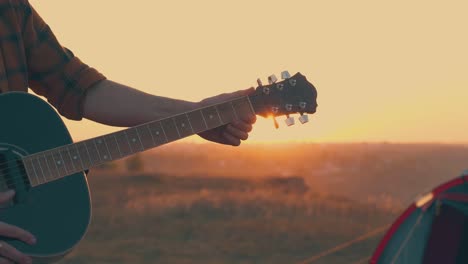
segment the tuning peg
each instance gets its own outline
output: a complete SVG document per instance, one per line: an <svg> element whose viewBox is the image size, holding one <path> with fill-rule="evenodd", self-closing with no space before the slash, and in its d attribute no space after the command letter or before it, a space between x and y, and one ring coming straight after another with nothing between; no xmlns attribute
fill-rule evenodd
<svg viewBox="0 0 468 264"><path fill-rule="evenodd" d="M305 109L307 104L306 102L300 102L299 105L300 110L301 109Z"/></svg>
<svg viewBox="0 0 468 264"><path fill-rule="evenodd" d="M308 116L309 115L304 114L302 115L297 119L299 120L301 124L307 123L309 121Z"/></svg>
<svg viewBox="0 0 468 264"><path fill-rule="evenodd" d="M263 86L262 82L260 78L258 78L257 81L258 86L261 87Z"/></svg>
<svg viewBox="0 0 468 264"><path fill-rule="evenodd" d="M279 109L279 107L275 107L275 106L271 108L272 113L276 115L278 113Z"/></svg>
<svg viewBox="0 0 468 264"><path fill-rule="evenodd" d="M270 84L272 84L277 82L277 77L273 74L274 75L270 75L268 78L269 85Z"/></svg>
<svg viewBox="0 0 468 264"><path fill-rule="evenodd" d="M281 74L282 79L286 79L290 78L290 75L288 71L283 71Z"/></svg>
<svg viewBox="0 0 468 264"><path fill-rule="evenodd" d="M279 125L275 117L273 115L272 119L273 117L274 126L277 130L279 127Z"/></svg>
<svg viewBox="0 0 468 264"><path fill-rule="evenodd" d="M293 117L289 117L289 115L285 121L285 123L289 126L291 126L295 124L295 121Z"/></svg>
<svg viewBox="0 0 468 264"><path fill-rule="evenodd" d="M295 79L291 78L290 80L289 78L289 83L291 86L295 86L297 82Z"/></svg>

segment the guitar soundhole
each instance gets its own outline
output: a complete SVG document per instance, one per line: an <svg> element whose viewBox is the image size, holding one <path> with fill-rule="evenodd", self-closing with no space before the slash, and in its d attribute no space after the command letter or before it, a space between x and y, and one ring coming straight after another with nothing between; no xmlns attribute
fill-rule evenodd
<svg viewBox="0 0 468 264"><path fill-rule="evenodd" d="M0 147L0 191L5 191L10 189L14 189L16 194L13 199L10 203L2 206L2 207L9 206L25 201L27 197L27 193L30 188L30 183L21 159L22 154L11 147L8 148Z"/></svg>

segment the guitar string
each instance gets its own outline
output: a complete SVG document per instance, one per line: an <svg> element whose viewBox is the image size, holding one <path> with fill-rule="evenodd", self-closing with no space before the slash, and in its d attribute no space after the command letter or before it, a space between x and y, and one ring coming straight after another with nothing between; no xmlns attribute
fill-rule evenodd
<svg viewBox="0 0 468 264"><path fill-rule="evenodd" d="M70 144L39 152L27 156L39 155L40 153L44 153L43 156L46 160L47 164L47 157L54 159L53 158L53 153L45 154L48 152L58 152L63 151L59 149L65 149L72 145L76 145L77 152L85 150L87 147L85 141L97 140L97 139L109 136L112 134L120 132L121 131L116 131L118 132L111 133L103 136L90 139ZM16 181L21 180L28 176L25 173L18 176L5 178L5 174L3 172L0 176L1 176L5 179L4 181L8 186L8 182L12 184ZM6 165L10 169L16 169L22 167L24 167L23 163L17 165L17 161L18 160L14 160L0 163L0 168ZM216 104L206 107L194 110L193 111L200 111L207 108L219 105L241 99L243 97L239 97L239 98ZM191 110L189 112L178 114L172 117L168 117L161 120L158 122L168 119L181 115L192 112ZM75 170L75 173L73 169L71 173L67 172L67 176L76 173L83 171L83 170ZM250 99L264 95L258 94L257 95L245 96ZM150 121L150 122L136 126L137 127L146 125L155 122L159 121ZM153 148L170 142L168 141L164 142L164 143L150 147ZM137 152L119 157L119 159L129 155L135 154ZM96 162L90 165L96 166L101 162ZM7 165L15 163L16 165L10 167ZM36 160L40 166L40 163L37 157ZM53 179L58 179L66 176L62 176ZM64 165L65 172L67 169L65 165ZM260 102L260 104L264 105L264 102ZM100 151L96 148L96 153ZM83 146L79 146L80 142ZM57 168L58 173L60 174L60 172ZM37 173L35 173L37 178L38 178ZM224 123L219 126L225 125ZM53 170L49 170L50 173ZM85 170L90 167L83 169ZM143 151L143 149L139 151Z"/></svg>

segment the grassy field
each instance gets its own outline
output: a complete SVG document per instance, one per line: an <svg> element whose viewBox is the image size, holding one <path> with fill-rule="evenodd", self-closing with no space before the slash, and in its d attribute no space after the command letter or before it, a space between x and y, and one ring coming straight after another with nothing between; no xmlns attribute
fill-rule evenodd
<svg viewBox="0 0 468 264"><path fill-rule="evenodd" d="M264 156L257 157L248 150L215 151L215 155L197 152L190 146L186 148L176 146L143 156L144 169L138 172L129 172L124 169L125 161L106 169L97 169L91 172L89 179L93 202L93 220L85 239L61 263L282 263L365 263L365 258L371 255L382 234L369 238L328 256L312 261L311 257L391 222L403 208L404 200L423 191L427 183L415 184L423 175L432 182L440 182L450 177L454 166L461 166L468 153L464 148L440 147L388 146L381 148L365 146L339 146L332 148L314 147L316 152L306 149L318 157L304 156L303 160L288 161L281 169L275 163L297 154L288 154L282 150L271 150ZM446 159L442 169L432 162L427 172L423 165L430 159L438 160L450 154L454 159ZM450 166L446 162L455 162Z"/></svg>
<svg viewBox="0 0 468 264"><path fill-rule="evenodd" d="M326 197L309 192L300 178L264 179L260 181L228 178L213 178L181 177L154 175L113 176L96 173L90 176L90 184L93 194L93 221L85 240L62 263L295 263L368 231L387 222L392 212L381 210L369 205L357 204L342 197ZM339 254L337 263L351 262L370 254L376 242L375 239L359 245L358 250L350 249Z"/></svg>

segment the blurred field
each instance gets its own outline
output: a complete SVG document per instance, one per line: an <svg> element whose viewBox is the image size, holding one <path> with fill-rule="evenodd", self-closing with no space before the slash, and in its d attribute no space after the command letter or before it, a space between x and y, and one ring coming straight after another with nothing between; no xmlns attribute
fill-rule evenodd
<svg viewBox="0 0 468 264"><path fill-rule="evenodd" d="M85 239L62 263L299 263L317 254L393 221L395 217L416 195L441 182L457 176L468 162L468 150L463 146L437 145L352 144L344 145L245 146L240 148L230 148L212 145L172 144L137 157L137 166L128 166L130 161L126 160L93 170L88 177L93 199L93 220ZM370 255L380 239L379 235L353 245L334 254L319 259L312 263L353 263Z"/></svg>

